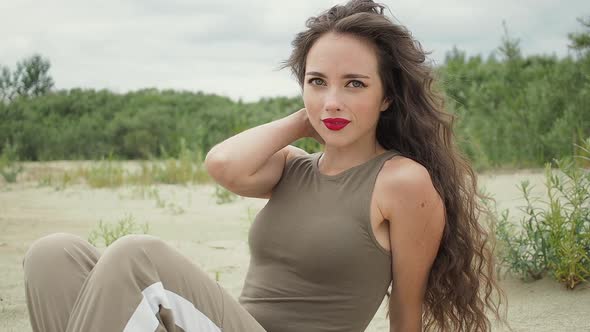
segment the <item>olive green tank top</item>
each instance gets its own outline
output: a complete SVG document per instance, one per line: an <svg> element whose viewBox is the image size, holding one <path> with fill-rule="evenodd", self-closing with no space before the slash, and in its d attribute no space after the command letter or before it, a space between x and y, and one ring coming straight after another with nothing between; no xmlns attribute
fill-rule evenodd
<svg viewBox="0 0 590 332"><path fill-rule="evenodd" d="M318 165L322 152L292 158L286 164L281 178L275 187L269 200L257 215L249 231L248 242L251 256L249 267L239 301L250 314L269 332L357 332L364 331L381 304L392 279L391 253L377 242L370 223L370 204L376 178L385 161L400 153L394 150L389 150L361 164L334 175L320 173Z"/></svg>

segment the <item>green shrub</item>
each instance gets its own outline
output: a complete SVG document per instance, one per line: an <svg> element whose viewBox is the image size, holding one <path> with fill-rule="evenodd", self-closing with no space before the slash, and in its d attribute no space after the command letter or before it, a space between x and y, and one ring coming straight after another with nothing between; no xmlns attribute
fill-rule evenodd
<svg viewBox="0 0 590 332"><path fill-rule="evenodd" d="M142 164L140 173L132 176L132 182L140 184L156 183L175 184L198 183L209 182L209 177L203 164L203 155L201 151L193 151L187 147L186 140L180 137L178 156L177 158L170 158L165 149L161 146L161 152L165 159L164 161L159 161L152 158L150 165Z"/></svg>
<svg viewBox="0 0 590 332"><path fill-rule="evenodd" d="M18 148L16 145L12 145L7 141L6 141L0 155L0 173L6 182L11 183L16 182L18 174L23 171L23 167L18 161Z"/></svg>
<svg viewBox="0 0 590 332"><path fill-rule="evenodd" d="M88 241L95 246L102 245L106 247L113 243L117 239L125 235L138 233L149 234L149 224L147 223L141 225L137 224L132 216L128 215L121 219L115 224L107 224L100 220L98 224L98 228L94 230L89 234Z"/></svg>
<svg viewBox="0 0 590 332"><path fill-rule="evenodd" d="M108 159L103 158L95 164L86 169L80 170L79 174L85 178L90 186L95 188L112 187L117 187L123 185L125 178L125 172L122 165L116 161L115 161L112 153L110 153L107 158Z"/></svg>
<svg viewBox="0 0 590 332"><path fill-rule="evenodd" d="M571 290L578 284L590 278L590 172L582 166L587 164L590 151L590 137L579 148L584 154L577 153L572 157L567 157L553 161L557 169L551 169L551 162L545 165L545 175L548 200L532 197L530 183L526 181L521 182L520 187L526 202L525 206L521 208L525 214L520 221L520 229L510 221L508 209L502 212L495 231L497 237L503 245L500 254L500 261L502 265L525 280L533 280L540 279L547 273Z"/></svg>
<svg viewBox="0 0 590 332"><path fill-rule="evenodd" d="M215 184L215 191L213 196L216 197L216 203L219 204L224 204L229 203L235 201L238 197L238 195L228 190L222 186L218 184Z"/></svg>

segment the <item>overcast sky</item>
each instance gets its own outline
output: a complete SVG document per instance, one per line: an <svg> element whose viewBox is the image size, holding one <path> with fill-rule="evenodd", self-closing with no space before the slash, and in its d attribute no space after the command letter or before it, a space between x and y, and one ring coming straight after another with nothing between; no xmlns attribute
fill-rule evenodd
<svg viewBox="0 0 590 332"><path fill-rule="evenodd" d="M289 56L293 36L303 29L305 20L334 5L345 1L323 0L105 0L98 1L71 0L0 0L0 64L14 69L16 62L37 52L51 61L50 73L59 89L79 88L105 88L119 92L151 87L216 93L236 100L253 101L262 97L299 95L299 89L288 69L276 70L280 62ZM511 35L521 40L523 54L555 54L562 57L568 54L567 32L582 31L576 17L590 16L590 0L453 0L449 1L385 0L380 2L388 6L387 15L409 28L426 50L432 50L431 59L438 63L443 63L445 53L455 46L471 55L480 54L487 56L497 48L503 35L502 20L506 21Z"/></svg>

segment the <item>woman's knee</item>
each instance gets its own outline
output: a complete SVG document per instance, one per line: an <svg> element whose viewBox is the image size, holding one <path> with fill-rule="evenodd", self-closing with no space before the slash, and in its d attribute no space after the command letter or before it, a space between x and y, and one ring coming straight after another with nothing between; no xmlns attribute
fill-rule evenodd
<svg viewBox="0 0 590 332"><path fill-rule="evenodd" d="M76 235L68 233L53 233L37 239L30 245L25 254L22 261L25 276L33 275L52 267L59 266L59 262L67 259L77 244L78 245L87 241Z"/></svg>
<svg viewBox="0 0 590 332"><path fill-rule="evenodd" d="M123 256L132 255L140 251L147 249L151 250L154 249L159 249L168 246L166 242L158 237L152 235L146 234L129 234L119 238L112 243L107 249L106 253L107 251L111 252L116 251L118 254Z"/></svg>
<svg viewBox="0 0 590 332"><path fill-rule="evenodd" d="M151 274L165 265L168 257L171 257L171 253L174 251L166 242L155 236L143 234L130 234L122 237L113 242L110 246L106 248L96 266L94 271L96 278L100 279L102 283L108 284L111 283L116 284L120 282L121 278L126 278L146 273ZM157 269L152 271L153 268Z"/></svg>
<svg viewBox="0 0 590 332"><path fill-rule="evenodd" d="M170 250L170 246L163 240L155 236L146 234L130 234L121 237L113 242L104 252L103 257L100 259L106 261L103 263L118 264L116 263L127 265L131 262L149 256L148 252L166 252Z"/></svg>

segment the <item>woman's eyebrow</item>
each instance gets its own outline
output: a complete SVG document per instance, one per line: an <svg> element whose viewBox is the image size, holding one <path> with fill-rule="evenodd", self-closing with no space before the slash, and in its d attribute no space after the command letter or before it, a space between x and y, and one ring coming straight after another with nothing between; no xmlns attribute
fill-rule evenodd
<svg viewBox="0 0 590 332"><path fill-rule="evenodd" d="M370 79L370 77L365 75L350 73L351 74L346 74L341 77L343 78L365 78ZM312 71L306 73L306 76L309 75L317 76L325 78L327 78L328 77L324 74L319 72Z"/></svg>

